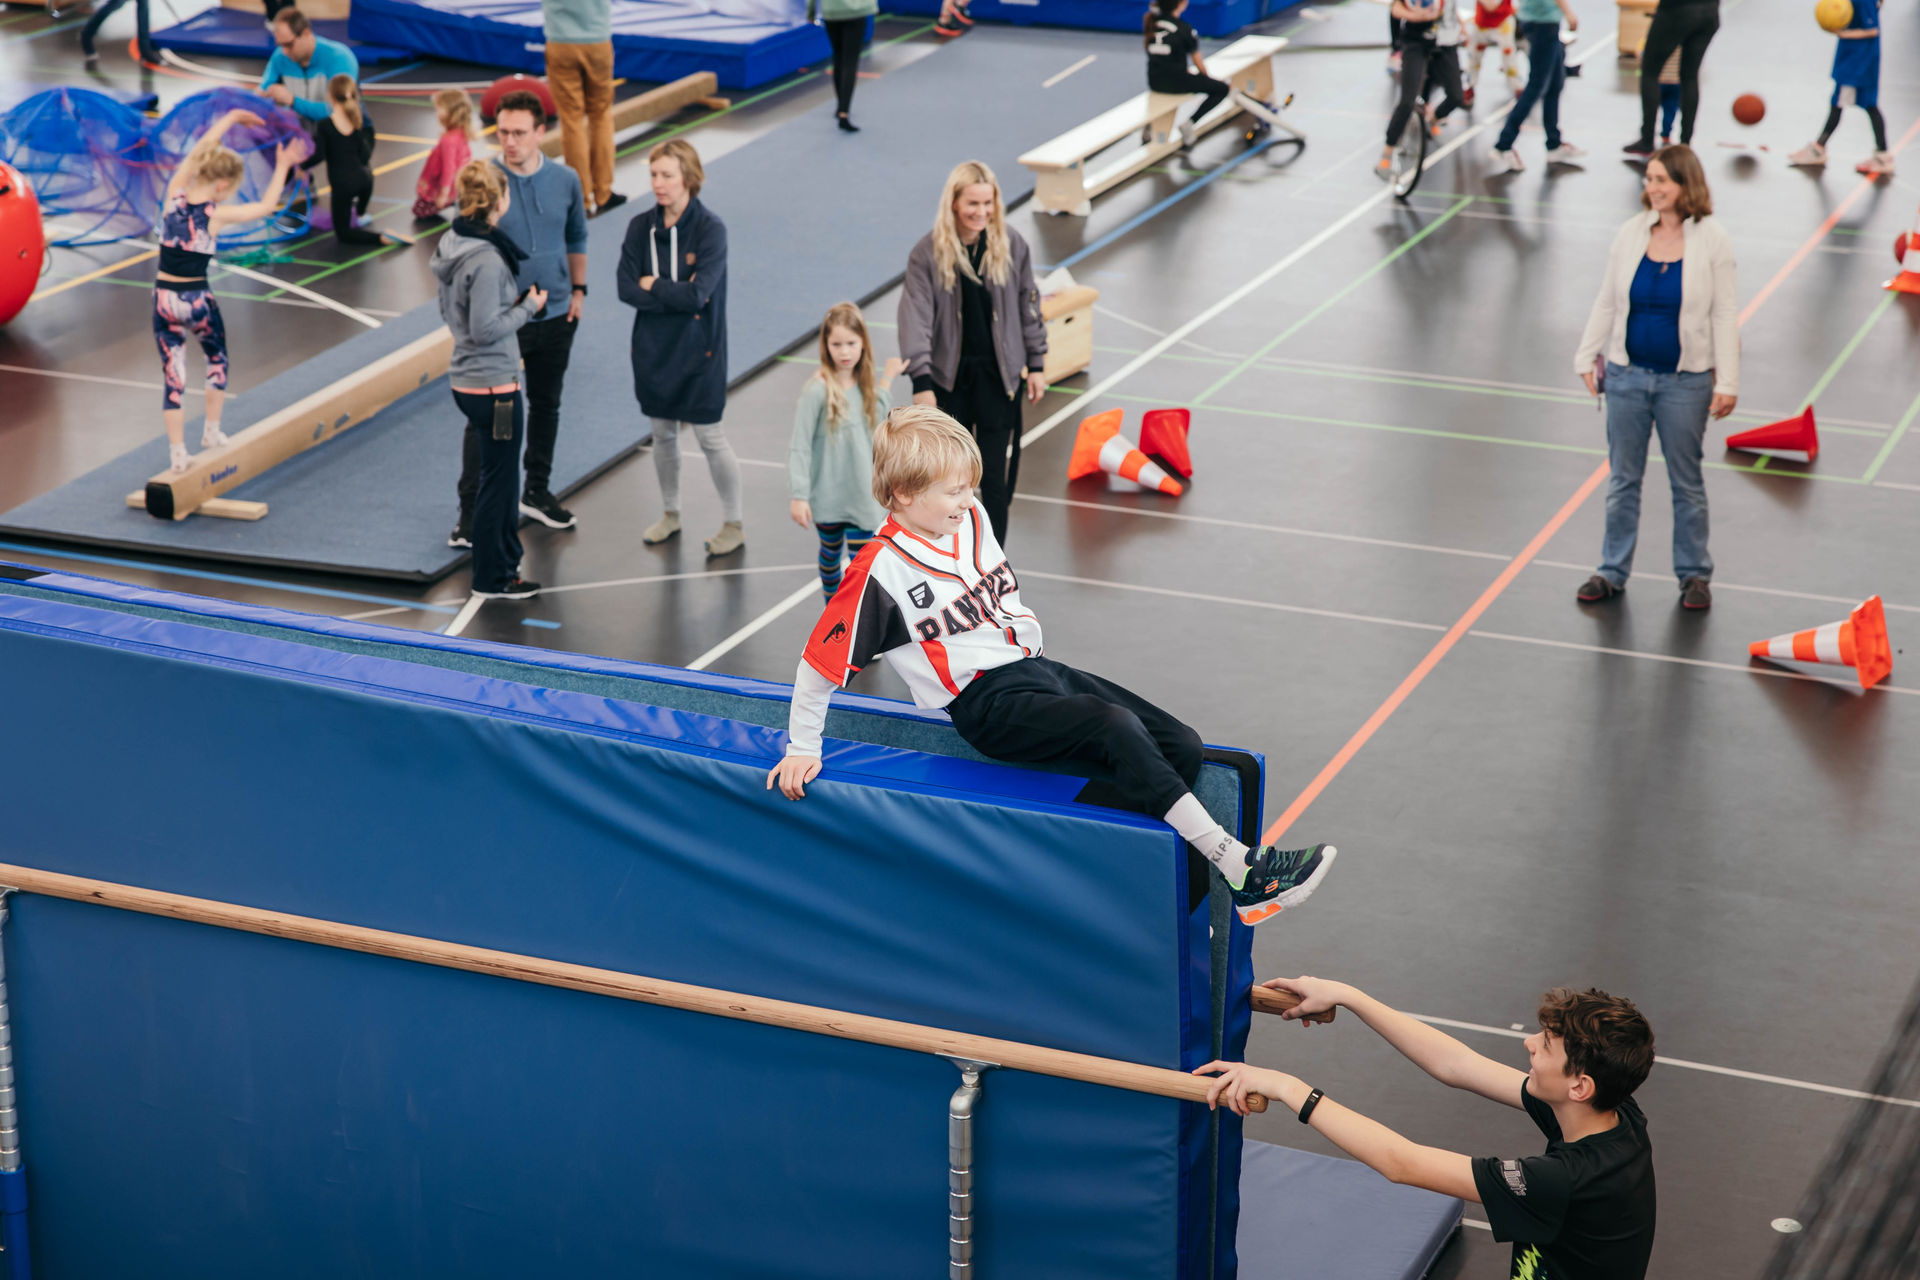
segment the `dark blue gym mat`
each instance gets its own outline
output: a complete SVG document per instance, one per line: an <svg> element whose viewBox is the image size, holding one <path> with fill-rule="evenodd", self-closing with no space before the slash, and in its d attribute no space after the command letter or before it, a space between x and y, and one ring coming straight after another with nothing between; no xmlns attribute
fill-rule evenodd
<svg viewBox="0 0 1920 1280"><path fill-rule="evenodd" d="M1141 72L1134 48L1117 54L1107 39L1095 60L1047 90L1041 83L1086 57L1089 37L1056 31L978 31L862 88L855 107L865 132L849 136L834 130L828 105L708 164L703 199L730 227L730 366L735 384L811 334L831 303L875 296L901 276L910 247L929 228L945 176L955 163L973 156L992 164L1010 201L1031 194L1031 175L1015 163L1018 154L1139 91ZM168 523L124 507L124 499L166 464L160 438L0 517L0 530L12 535L178 556L410 580L436 580L467 560L445 546L453 515L462 422L441 379L320 449L303 454L228 496L270 503L270 515L254 523L199 517ZM617 299L613 279L626 220L616 215L589 223L592 288L567 379L553 485L563 496L626 455L646 428L632 395L628 340L631 312ZM227 409L226 429L241 429L439 325L437 307L428 304L241 394ZM635 190L642 180L630 172L622 184ZM430 240L407 252L431 253ZM658 501L649 485L641 500Z"/></svg>
<svg viewBox="0 0 1920 1280"><path fill-rule="evenodd" d="M180 23L153 31L154 44L184 54L268 59L275 47L261 14L215 6ZM406 59L414 56L405 50L350 40L347 20L313 20L312 26L320 36L348 45L362 65Z"/></svg>
<svg viewBox="0 0 1920 1280"><path fill-rule="evenodd" d="M1420 1280L1462 1221L1462 1200L1392 1183L1359 1162L1248 1140L1243 1146L1237 1240L1240 1280Z"/></svg>

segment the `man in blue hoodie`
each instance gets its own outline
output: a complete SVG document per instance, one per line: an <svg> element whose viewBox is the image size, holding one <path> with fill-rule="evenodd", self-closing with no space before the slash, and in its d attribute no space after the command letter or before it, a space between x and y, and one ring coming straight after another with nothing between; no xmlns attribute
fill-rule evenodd
<svg viewBox="0 0 1920 1280"><path fill-rule="evenodd" d="M259 89L278 105L290 108L300 115L311 131L331 112L328 84L334 75L345 74L359 81L358 60L346 45L320 36L313 31L309 19L298 8L286 7L276 11L269 27L276 47L261 78Z"/></svg>
<svg viewBox="0 0 1920 1280"><path fill-rule="evenodd" d="M575 518L549 491L563 384L576 328L587 293L587 228L583 186L571 167L547 160L541 148L547 124L541 100L527 90L504 94L495 112L495 139L501 151L494 161L506 177L511 202L498 227L525 255L515 269L516 284L522 290L537 286L549 295L545 309L517 331L528 402L521 513L557 530L575 528ZM479 475L463 473L459 487L460 516L449 546L464 546L479 482Z"/></svg>

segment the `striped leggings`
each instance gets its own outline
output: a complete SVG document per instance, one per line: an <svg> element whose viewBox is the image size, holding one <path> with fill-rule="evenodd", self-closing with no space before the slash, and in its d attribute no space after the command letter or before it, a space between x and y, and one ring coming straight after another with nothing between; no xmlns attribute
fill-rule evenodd
<svg viewBox="0 0 1920 1280"><path fill-rule="evenodd" d="M824 593L830 601L841 585L843 549L847 561L854 559L874 537L874 533L844 522L815 525L820 542L818 565Z"/></svg>

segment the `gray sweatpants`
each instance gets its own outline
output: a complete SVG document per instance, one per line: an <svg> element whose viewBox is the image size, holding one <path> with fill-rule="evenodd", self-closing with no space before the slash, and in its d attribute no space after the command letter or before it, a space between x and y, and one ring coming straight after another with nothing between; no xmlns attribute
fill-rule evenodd
<svg viewBox="0 0 1920 1280"><path fill-rule="evenodd" d="M738 461L719 424L690 424L668 419L652 418L653 454L665 509L674 512L680 511L680 429L685 427L693 432L704 455L721 501L725 521L743 523Z"/></svg>

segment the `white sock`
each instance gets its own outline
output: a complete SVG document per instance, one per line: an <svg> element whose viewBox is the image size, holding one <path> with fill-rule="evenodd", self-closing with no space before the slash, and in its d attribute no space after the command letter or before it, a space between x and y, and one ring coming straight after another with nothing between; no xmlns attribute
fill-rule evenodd
<svg viewBox="0 0 1920 1280"><path fill-rule="evenodd" d="M1164 820L1195 848L1213 863L1233 888L1243 887L1247 873L1248 847L1227 833L1211 816L1191 792L1181 797L1165 815Z"/></svg>

